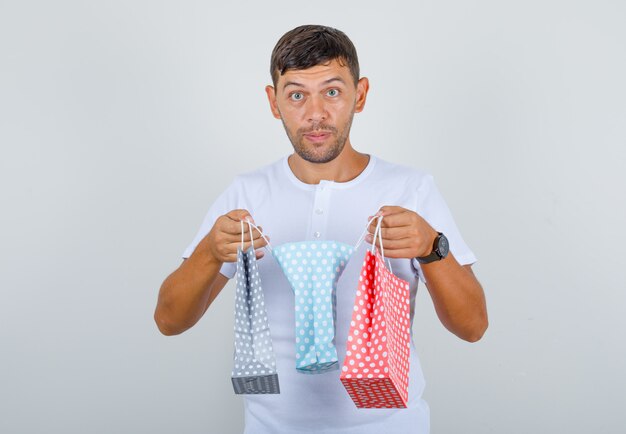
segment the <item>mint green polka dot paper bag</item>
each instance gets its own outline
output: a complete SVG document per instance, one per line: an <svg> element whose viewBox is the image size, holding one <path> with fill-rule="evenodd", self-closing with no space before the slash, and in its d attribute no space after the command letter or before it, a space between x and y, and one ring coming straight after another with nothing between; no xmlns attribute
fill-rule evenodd
<svg viewBox="0 0 626 434"><path fill-rule="evenodd" d="M336 241L303 241L283 244L272 249L272 254L277 260L294 291L295 317L295 344L296 370L301 373L310 374L322 373L338 369L338 359L335 345L336 293L337 283L355 247Z"/></svg>

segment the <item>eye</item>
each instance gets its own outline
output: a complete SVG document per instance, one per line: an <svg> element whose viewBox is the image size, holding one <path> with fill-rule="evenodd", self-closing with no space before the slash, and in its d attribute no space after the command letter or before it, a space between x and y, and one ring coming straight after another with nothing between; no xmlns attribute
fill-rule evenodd
<svg viewBox="0 0 626 434"><path fill-rule="evenodd" d="M331 97L335 97L339 95L339 90L337 89L331 89L327 91L327 95Z"/></svg>
<svg viewBox="0 0 626 434"><path fill-rule="evenodd" d="M293 101L299 101L303 99L304 95L300 92L295 92L291 94L290 97Z"/></svg>

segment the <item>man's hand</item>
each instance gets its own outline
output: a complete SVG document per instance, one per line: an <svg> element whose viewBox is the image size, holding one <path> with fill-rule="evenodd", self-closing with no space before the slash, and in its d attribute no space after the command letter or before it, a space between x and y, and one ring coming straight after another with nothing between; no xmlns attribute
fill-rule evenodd
<svg viewBox="0 0 626 434"><path fill-rule="evenodd" d="M162 284L154 317L160 331L167 336L181 333L193 326L203 315L214 300L228 282L228 278L219 273L223 262L235 262L237 258L237 249L241 246L242 220L244 224L244 251L251 246L251 236L247 220L254 221L247 210L234 210L224 215L219 217L210 232L201 241L190 257L182 262L178 269L168 276ZM254 248L259 249L267 245L259 231L253 228ZM257 249L256 254L257 260L263 256L263 252Z"/></svg>
<svg viewBox="0 0 626 434"><path fill-rule="evenodd" d="M471 269L471 265L461 266L450 252L446 258L421 266L422 272L439 318L446 328L464 340L474 342L480 339L488 326L487 312L483 289ZM377 214L383 216L381 225L382 239L385 256L391 258L410 258L426 256L431 253L434 241L438 234L423 218L414 212L397 206L386 206L381 208ZM365 238L371 245L378 220L374 219L368 228L369 234Z"/></svg>
<svg viewBox="0 0 626 434"><path fill-rule="evenodd" d="M383 206L376 215L382 215L381 233L385 257L394 258L407 258L407 259L426 256L431 253L434 241L438 234L421 216L414 212L398 206ZM379 219L374 219L368 227L368 234L365 239L370 245L373 241L373 236ZM379 245L378 239L375 245ZM368 220L373 219L372 215Z"/></svg>
<svg viewBox="0 0 626 434"><path fill-rule="evenodd" d="M243 248L245 252L251 245L251 235L249 230L248 219L252 224L254 221L247 210L233 210L228 213L219 217L212 228L203 241L206 243L206 247L213 258L219 262L237 262L237 250L241 246L242 234L242 226L241 222L243 221L244 236L244 244ZM267 242L261 235L261 234L254 226L252 232L256 254L256 258L259 259L264 256L264 252L260 249L266 246Z"/></svg>

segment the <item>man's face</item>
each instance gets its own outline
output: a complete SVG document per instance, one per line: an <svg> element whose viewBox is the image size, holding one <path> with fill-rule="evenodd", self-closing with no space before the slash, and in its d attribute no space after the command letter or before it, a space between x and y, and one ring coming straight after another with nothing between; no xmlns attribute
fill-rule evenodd
<svg viewBox="0 0 626 434"><path fill-rule="evenodd" d="M282 121L288 136L297 154L305 160L314 163L324 163L334 160L342 151L348 139L354 113L363 109L368 86L366 78L361 78L355 87L349 68L334 60L328 64L315 66L304 70L289 70L279 78L275 88L267 85L266 90L274 116Z"/></svg>

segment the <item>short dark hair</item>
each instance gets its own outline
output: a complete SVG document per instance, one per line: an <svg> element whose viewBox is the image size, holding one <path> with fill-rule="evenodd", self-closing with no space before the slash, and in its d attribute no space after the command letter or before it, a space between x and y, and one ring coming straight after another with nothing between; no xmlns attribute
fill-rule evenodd
<svg viewBox="0 0 626 434"><path fill-rule="evenodd" d="M356 49L350 39L341 31L330 27L319 25L304 25L295 28L282 36L272 51L270 69L272 80L275 87L280 76L289 70L300 70L309 68L317 65L329 63L334 60L339 61L342 66L348 66L356 86L360 73Z"/></svg>

